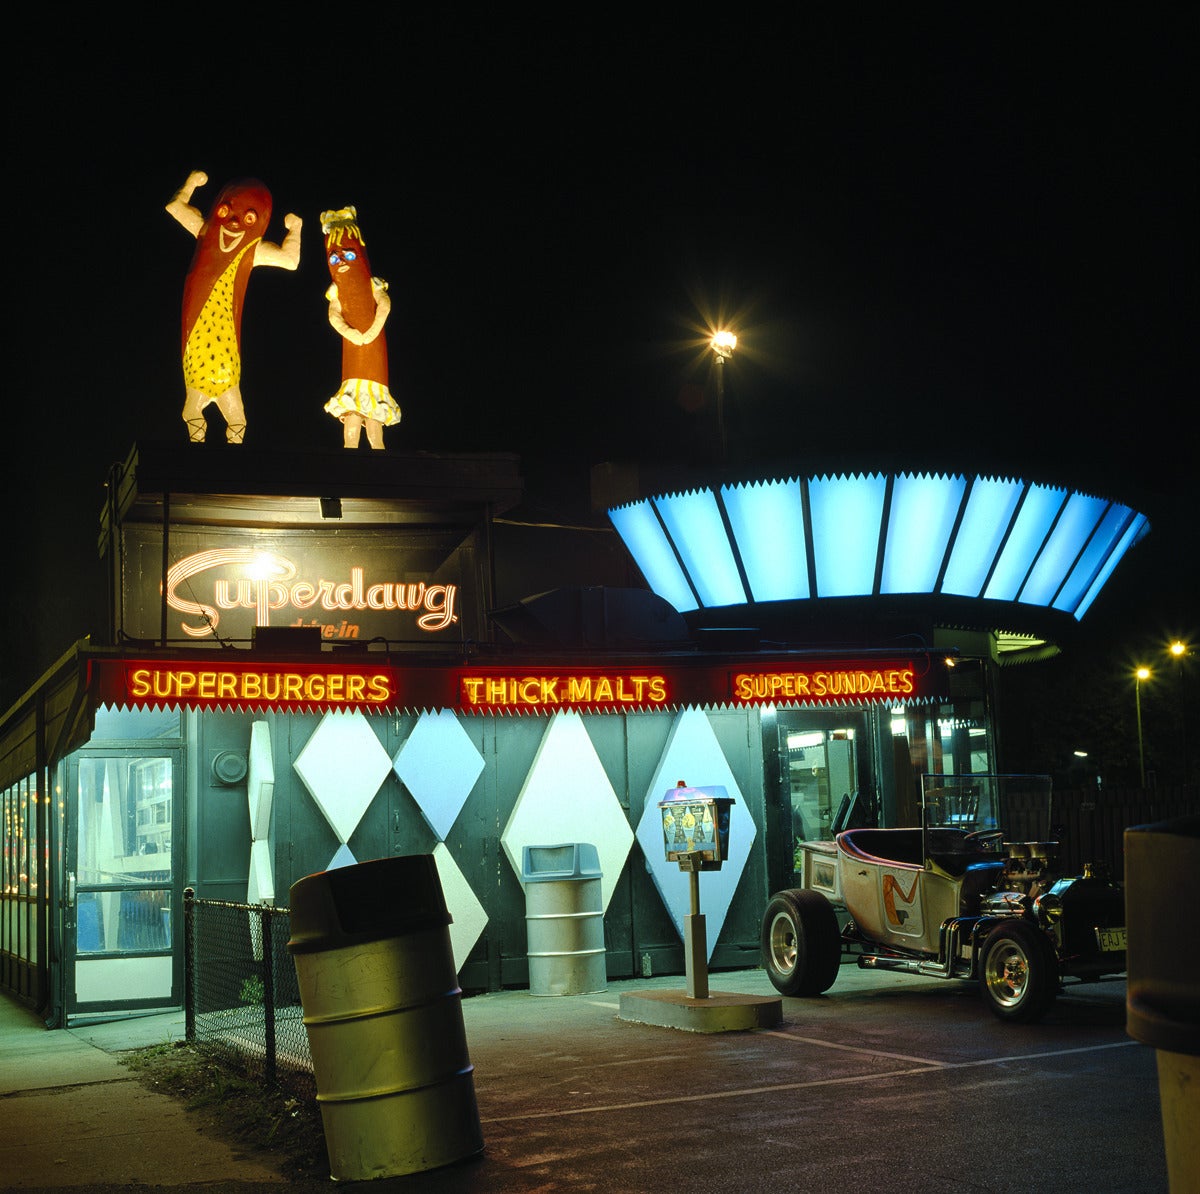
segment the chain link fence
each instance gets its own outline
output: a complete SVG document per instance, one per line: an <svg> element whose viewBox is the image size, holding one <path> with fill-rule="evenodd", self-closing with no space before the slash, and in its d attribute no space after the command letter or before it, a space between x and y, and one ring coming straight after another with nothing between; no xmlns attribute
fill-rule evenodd
<svg viewBox="0 0 1200 1194"><path fill-rule="evenodd" d="M187 1039L216 1051L245 1072L258 1076L268 1083L288 1086L302 1093L315 1094L316 1087L294 965L287 948L290 928L289 909L198 899L190 887L184 893L185 939L185 1027Z"/></svg>

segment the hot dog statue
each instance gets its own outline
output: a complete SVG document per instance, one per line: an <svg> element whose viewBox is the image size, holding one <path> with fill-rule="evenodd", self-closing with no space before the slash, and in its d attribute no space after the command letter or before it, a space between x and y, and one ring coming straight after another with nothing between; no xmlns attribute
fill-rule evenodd
<svg viewBox="0 0 1200 1194"><path fill-rule="evenodd" d="M261 265L297 270L300 258L301 218L289 212L283 221L287 232L280 246L263 239L271 218L272 198L265 184L253 179L237 180L226 185L217 196L207 220L190 202L193 192L208 182L206 173L193 170L165 209L198 241L183 289L182 346L185 402L182 414L191 442L203 442L206 434L205 407L214 402L225 419L227 442L240 444L245 439L246 419L241 391L241 322L244 297L251 270Z"/></svg>
<svg viewBox="0 0 1200 1194"><path fill-rule="evenodd" d="M383 449L383 427L400 423L401 411L389 391L387 347L383 329L391 308L386 282L372 274L354 206L322 213L321 220L331 284L326 293L329 322L342 338L342 383L337 393L327 401L324 409L343 423L343 447L357 449L364 425L370 449Z"/></svg>

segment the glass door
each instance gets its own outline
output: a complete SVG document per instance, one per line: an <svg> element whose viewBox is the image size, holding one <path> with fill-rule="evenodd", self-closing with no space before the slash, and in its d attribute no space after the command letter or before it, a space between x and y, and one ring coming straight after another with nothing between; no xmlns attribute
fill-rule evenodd
<svg viewBox="0 0 1200 1194"><path fill-rule="evenodd" d="M869 738L866 712L858 709L803 709L777 709L776 720L781 794L785 805L790 805L793 846L802 841L830 840L839 829L846 827L847 816L856 824L874 813Z"/></svg>
<svg viewBox="0 0 1200 1194"><path fill-rule="evenodd" d="M99 754L80 752L71 763L68 814L65 901L65 1002L68 1018L105 1012L182 1005L182 987L176 944L182 940L181 909L175 881L181 849L179 751L147 753L130 750Z"/></svg>

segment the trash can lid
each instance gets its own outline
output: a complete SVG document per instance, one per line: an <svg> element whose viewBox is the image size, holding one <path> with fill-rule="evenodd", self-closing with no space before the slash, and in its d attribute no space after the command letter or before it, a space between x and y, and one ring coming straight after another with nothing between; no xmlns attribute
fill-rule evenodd
<svg viewBox="0 0 1200 1194"><path fill-rule="evenodd" d="M552 845L528 845L523 848L522 867L522 881L527 883L602 877L597 849L594 844L581 842Z"/></svg>
<svg viewBox="0 0 1200 1194"><path fill-rule="evenodd" d="M291 935L287 946L291 953L316 952L396 937L451 923L433 855L412 855L374 860L310 875L295 882L289 892Z"/></svg>
<svg viewBox="0 0 1200 1194"><path fill-rule="evenodd" d="M1164 834L1188 838L1200 838L1200 815L1187 815L1177 818L1158 822L1127 827L1125 834Z"/></svg>

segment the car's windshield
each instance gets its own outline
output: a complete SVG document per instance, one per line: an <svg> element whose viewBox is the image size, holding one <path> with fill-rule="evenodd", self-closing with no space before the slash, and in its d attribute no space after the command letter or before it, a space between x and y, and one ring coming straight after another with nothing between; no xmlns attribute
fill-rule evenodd
<svg viewBox="0 0 1200 1194"><path fill-rule="evenodd" d="M955 828L970 833L1000 833L1007 841L1038 842L1051 840L1051 813L1052 781L1049 775L978 774L962 775L939 775L927 774L922 776L922 823L924 828Z"/></svg>

